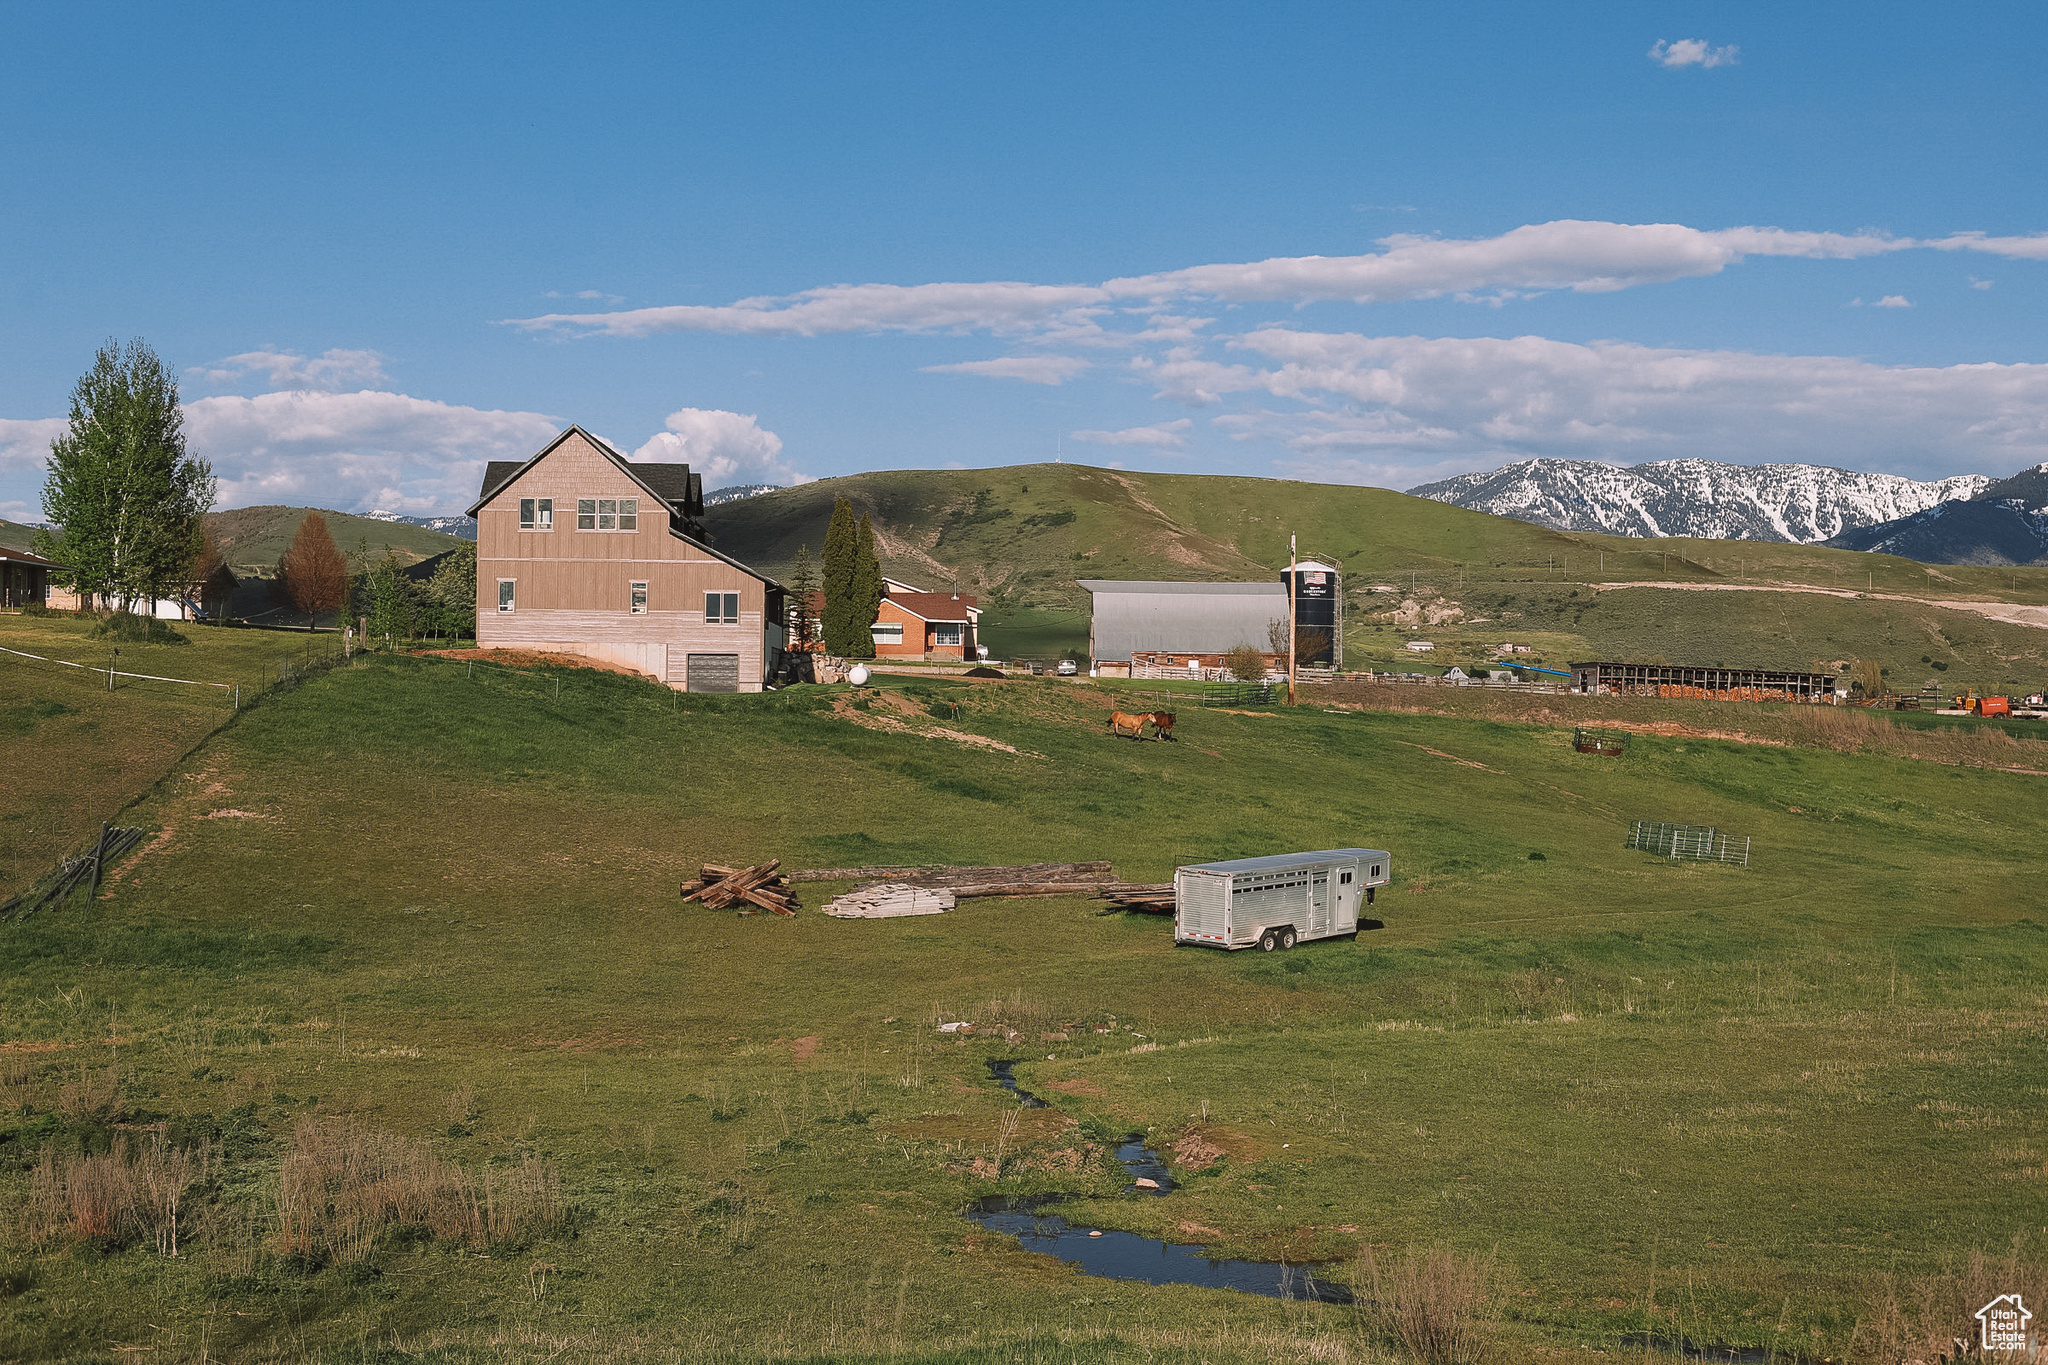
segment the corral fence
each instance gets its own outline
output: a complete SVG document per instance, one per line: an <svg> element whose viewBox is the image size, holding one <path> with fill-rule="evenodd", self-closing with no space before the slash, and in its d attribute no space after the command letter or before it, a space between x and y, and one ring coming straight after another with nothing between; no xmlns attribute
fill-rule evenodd
<svg viewBox="0 0 2048 1365"><path fill-rule="evenodd" d="M1272 704L1276 687L1270 683L1236 683L1206 684L1198 690L1191 688L1177 691L1139 690L1116 693L1120 698L1127 696L1159 701L1168 704L1158 709L1173 709L1177 707L1214 708Z"/></svg>
<svg viewBox="0 0 2048 1365"><path fill-rule="evenodd" d="M1618 756L1626 751L1629 736L1625 732L1579 727L1574 729L1573 746L1577 752L1605 756Z"/></svg>
<svg viewBox="0 0 2048 1365"><path fill-rule="evenodd" d="M1680 861L1710 861L1747 867L1750 863L1751 837L1727 834L1716 827L1637 820L1631 824L1626 846Z"/></svg>

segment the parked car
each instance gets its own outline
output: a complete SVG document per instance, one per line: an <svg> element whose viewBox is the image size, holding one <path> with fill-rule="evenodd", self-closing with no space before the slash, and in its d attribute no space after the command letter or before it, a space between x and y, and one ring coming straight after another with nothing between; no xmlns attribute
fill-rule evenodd
<svg viewBox="0 0 2048 1365"><path fill-rule="evenodd" d="M1064 658L1058 662L1056 672L1058 676L1076 676L1079 671L1078 663L1070 658Z"/></svg>

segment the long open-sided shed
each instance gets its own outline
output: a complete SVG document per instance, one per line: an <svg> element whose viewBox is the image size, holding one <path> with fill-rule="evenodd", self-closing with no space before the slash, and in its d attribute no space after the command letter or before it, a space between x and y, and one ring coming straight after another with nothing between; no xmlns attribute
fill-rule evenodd
<svg viewBox="0 0 2048 1365"><path fill-rule="evenodd" d="M1735 668L1594 661L1570 663L1573 690L1591 695L1697 698L1719 700L1829 702L1835 699L1836 676L1818 673L1750 668Z"/></svg>

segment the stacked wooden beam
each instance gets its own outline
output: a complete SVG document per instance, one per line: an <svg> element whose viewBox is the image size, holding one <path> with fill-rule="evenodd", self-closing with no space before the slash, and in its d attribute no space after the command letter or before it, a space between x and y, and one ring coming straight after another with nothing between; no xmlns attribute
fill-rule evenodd
<svg viewBox="0 0 2048 1365"><path fill-rule="evenodd" d="M966 867L865 867L807 870L789 874L792 881L825 880L852 880L861 883L860 891L886 884L949 890L956 898L1091 895L1101 886L1116 882L1109 861Z"/></svg>
<svg viewBox="0 0 2048 1365"><path fill-rule="evenodd" d="M699 879L683 884L681 891L683 901L696 901L712 909L739 908L743 915L765 910L786 917L793 917L800 904L788 886L789 877L777 875L778 859L757 866L737 868L706 864L701 866Z"/></svg>
<svg viewBox="0 0 2048 1365"><path fill-rule="evenodd" d="M1111 903L1105 914L1128 911L1172 916L1176 910L1176 892L1173 884L1140 884L1117 882L1104 885L1096 893L1098 897Z"/></svg>
<svg viewBox="0 0 2048 1365"><path fill-rule="evenodd" d="M105 867L143 840L144 832L141 828L120 828L105 823L92 849L75 857L66 857L55 871L27 891L0 904L0 922L24 919L39 909L61 906L79 886L88 886L88 900L97 897Z"/></svg>

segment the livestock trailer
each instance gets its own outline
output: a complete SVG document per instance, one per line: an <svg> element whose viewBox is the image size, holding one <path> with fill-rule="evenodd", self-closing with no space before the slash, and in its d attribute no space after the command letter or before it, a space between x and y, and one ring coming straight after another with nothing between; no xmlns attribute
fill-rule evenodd
<svg viewBox="0 0 2048 1365"><path fill-rule="evenodd" d="M1391 862L1387 851L1353 848L1247 858L1179 867L1175 874L1176 907L1175 941L1234 950L1255 946L1264 952L1291 947L1298 941L1352 935L1358 932L1361 906L1372 904L1374 890L1389 883Z"/></svg>

